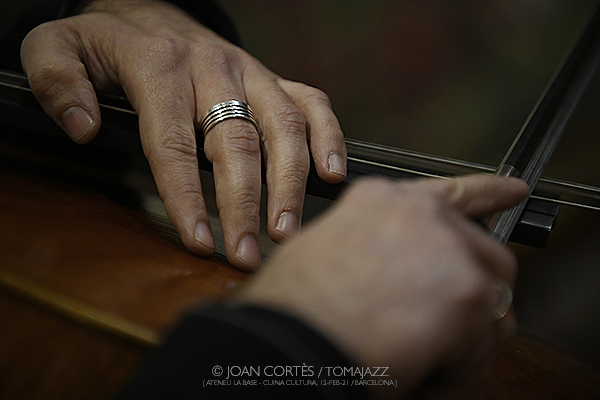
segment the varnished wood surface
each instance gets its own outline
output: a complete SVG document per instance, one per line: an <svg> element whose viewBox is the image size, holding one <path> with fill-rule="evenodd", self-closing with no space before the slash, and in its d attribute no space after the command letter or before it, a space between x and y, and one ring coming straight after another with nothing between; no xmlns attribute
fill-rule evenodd
<svg viewBox="0 0 600 400"><path fill-rule="evenodd" d="M141 362L147 349L122 340L118 340L102 331L87 328L67 318L61 317L47 309L0 290L0 319L2 323L2 331L0 335L0 398L8 400L41 400L45 399L68 400L100 400L109 399L127 380Z"/></svg>
<svg viewBox="0 0 600 400"><path fill-rule="evenodd" d="M493 372L482 394L476 397L481 399L498 400L565 400L569 399L588 400L600 400L600 373L597 369L562 352L557 350L550 345L543 344L534 337L521 334L511 339L506 345L504 350L495 362Z"/></svg>
<svg viewBox="0 0 600 400"><path fill-rule="evenodd" d="M16 173L0 171L0 270L3 278L18 278L17 287L0 286L0 319L3 327L0 334L0 399L107 399L128 379L147 351L150 344L123 336L121 330L144 329L159 338L188 308L227 296L247 279L247 275L232 268L221 260L198 258L188 253L154 221L147 219L136 211L125 208L99 195L76 188ZM89 319L81 320L81 313L88 314Z"/></svg>
<svg viewBox="0 0 600 400"><path fill-rule="evenodd" d="M27 177L17 177L2 172L0 179L0 266L4 269L61 294L128 320L162 331L172 324L184 309L193 305L226 296L246 279L247 275L232 268L221 260L198 258L188 253L178 244L157 233L158 227L135 212L119 206L95 194L48 182L34 181Z"/></svg>
<svg viewBox="0 0 600 400"><path fill-rule="evenodd" d="M126 321L160 335L172 325L188 307L229 296L248 279L248 275L234 269L220 259L203 259L190 255L157 224L136 211L125 208L99 195L26 175L3 170L0 175L0 271L17 278L29 289L44 291L56 303L46 304L47 298L36 298L17 288L0 287L0 319L3 325L0 335L0 399L106 399L126 381L148 351L148 345L113 333L57 309L64 302L75 304L83 312L96 311L117 321ZM600 399L600 374L593 368L530 338L519 336L509 342L495 364L493 373L485 389L472 398L509 400L518 399Z"/></svg>

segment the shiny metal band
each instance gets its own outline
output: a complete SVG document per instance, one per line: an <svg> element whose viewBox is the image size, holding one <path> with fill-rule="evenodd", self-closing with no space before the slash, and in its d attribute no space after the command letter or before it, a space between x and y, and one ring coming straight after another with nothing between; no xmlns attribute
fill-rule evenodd
<svg viewBox="0 0 600 400"><path fill-rule="evenodd" d="M239 118L247 120L254 124L257 128L257 123L249 106L244 102L236 100L228 100L215 105L208 110L201 123L201 128L205 137L210 130L217 124L228 119Z"/></svg>
<svg viewBox="0 0 600 400"><path fill-rule="evenodd" d="M497 320L502 319L508 312L511 307L513 300L513 293L509 285L502 281L498 281L495 288L497 299L496 305L494 311L494 319Z"/></svg>

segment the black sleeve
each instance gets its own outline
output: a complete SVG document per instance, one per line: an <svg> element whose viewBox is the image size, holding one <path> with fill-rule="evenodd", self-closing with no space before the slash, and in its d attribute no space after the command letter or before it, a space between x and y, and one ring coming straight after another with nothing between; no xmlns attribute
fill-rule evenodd
<svg viewBox="0 0 600 400"><path fill-rule="evenodd" d="M285 314L263 308L254 307L232 308L222 305L212 305L198 310L188 315L149 358L134 378L118 396L117 400L148 399L228 399L343 400L367 399L365 387L354 385L355 368L331 343L301 322Z"/></svg>
<svg viewBox="0 0 600 400"><path fill-rule="evenodd" d="M5 28L0 36L0 68L16 71L21 71L20 56L20 47L22 41L29 31L42 23L72 15L85 0L37 0L21 6L17 17L12 21L5 21ZM163 0L182 9L201 23L237 45L241 44L240 36L234 24L227 14L214 0Z"/></svg>

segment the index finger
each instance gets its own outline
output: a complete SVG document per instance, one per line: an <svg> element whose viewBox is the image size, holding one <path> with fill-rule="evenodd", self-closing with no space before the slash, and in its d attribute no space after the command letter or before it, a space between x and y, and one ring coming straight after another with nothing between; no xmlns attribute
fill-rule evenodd
<svg viewBox="0 0 600 400"><path fill-rule="evenodd" d="M152 64L137 60L122 64L134 67L122 70L122 85L128 97L139 116L140 136L144 152L149 163L160 195L169 218L179 233L186 247L192 252L203 255L211 254L215 248L200 181L195 130L195 106L193 88L189 75L182 73L163 73L173 69L172 61L167 57L156 57Z"/></svg>

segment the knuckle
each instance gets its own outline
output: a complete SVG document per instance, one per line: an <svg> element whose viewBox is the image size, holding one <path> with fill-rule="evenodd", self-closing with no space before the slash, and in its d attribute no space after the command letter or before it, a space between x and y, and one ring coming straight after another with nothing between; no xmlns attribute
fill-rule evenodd
<svg viewBox="0 0 600 400"><path fill-rule="evenodd" d="M274 107L272 124L274 131L281 132L285 132L287 137L291 135L302 138L304 141L306 137L306 119L304 115L297 107L290 103L281 103Z"/></svg>
<svg viewBox="0 0 600 400"><path fill-rule="evenodd" d="M317 88L300 82L287 80L288 79L279 78L279 84L291 92L301 97L306 101L310 102L314 102L318 105L321 105L327 107L331 107L330 97L323 91Z"/></svg>
<svg viewBox="0 0 600 400"><path fill-rule="evenodd" d="M155 67L157 73L170 73L178 70L181 65L187 58L189 51L189 45L184 41L175 37L165 36L154 36L147 39L143 46L145 53L145 57L142 57L143 60L150 60L152 61L151 65Z"/></svg>
<svg viewBox="0 0 600 400"><path fill-rule="evenodd" d="M239 186L232 190L224 197L222 196L218 196L217 201L217 207L220 213L226 216L237 215L243 216L243 218L234 218L239 221L253 221L259 215L260 209L260 199L258 195L251 190L252 188L246 188Z"/></svg>
<svg viewBox="0 0 600 400"><path fill-rule="evenodd" d="M31 89L39 101L43 103L61 94L73 79L74 76L80 76L85 73L85 67L79 63L75 66L67 67L49 61L32 72L28 74L28 78Z"/></svg>
<svg viewBox="0 0 600 400"><path fill-rule="evenodd" d="M315 87L307 86L306 89L306 98L314 102L318 105L325 108L331 108L331 102L329 96L323 91Z"/></svg>
<svg viewBox="0 0 600 400"><path fill-rule="evenodd" d="M326 132L330 136L339 140L342 145L344 144L343 140L343 135L341 126L337 118L331 118L321 123L323 127L323 132ZM345 152L345 147L342 147L344 152Z"/></svg>
<svg viewBox="0 0 600 400"><path fill-rule="evenodd" d="M161 197L168 210L170 205L193 204L197 204L199 199L203 197L201 189L199 186L192 184L194 178L188 173L174 173L169 179L169 185L172 190L165 190L161 191Z"/></svg>
<svg viewBox="0 0 600 400"><path fill-rule="evenodd" d="M260 144L258 136L254 130L249 127L244 126L239 129L237 129L230 135L224 138L225 142L230 150L236 153L242 153L253 156L260 154Z"/></svg>
<svg viewBox="0 0 600 400"><path fill-rule="evenodd" d="M260 155L260 141L257 133L250 124L242 121L236 123L236 125L229 130L226 135L210 135L206 138L211 140L206 144L205 149L209 158L212 162L216 162L242 158L258 158ZM216 144L212 141L216 139Z"/></svg>
<svg viewBox="0 0 600 400"><path fill-rule="evenodd" d="M197 156L197 150L196 141L194 135L190 134L186 128L178 125L174 122L171 122L171 124L166 126L165 129L166 134L161 135L156 145L147 150L147 155L149 158L157 155L161 155L164 157L177 159Z"/></svg>
<svg viewBox="0 0 600 400"><path fill-rule="evenodd" d="M308 176L308 169L300 166L290 165L291 166L284 167L279 171L277 171L278 177L280 179L284 182L286 186L292 189L290 194L295 194L295 192L299 190L303 190L306 185L306 181Z"/></svg>
<svg viewBox="0 0 600 400"><path fill-rule="evenodd" d="M467 187L462 180L456 179L452 179L447 181L447 185L443 194L443 197L448 199L448 202L459 209L464 209L468 203L470 198L471 197Z"/></svg>
<svg viewBox="0 0 600 400"><path fill-rule="evenodd" d="M211 76L215 75L218 76L232 76L232 71L231 66L232 62L231 55L228 50L221 45L216 43L208 43L198 50L198 56L210 70Z"/></svg>
<svg viewBox="0 0 600 400"><path fill-rule="evenodd" d="M195 157L197 156L197 150L195 142L187 138L182 135L170 135L169 137L170 139L165 140L163 147L167 150L172 154L176 154L184 156Z"/></svg>
<svg viewBox="0 0 600 400"><path fill-rule="evenodd" d="M246 210L251 213L257 213L260 207L260 204L257 196L253 193L245 192L241 192L239 196L238 207L242 210Z"/></svg>
<svg viewBox="0 0 600 400"><path fill-rule="evenodd" d="M40 24L29 31L27 35L24 38L21 45L21 50L27 50L31 48L35 48L34 44L39 40L42 40L51 36L54 37L59 36L61 31L59 27L59 21L51 21Z"/></svg>

